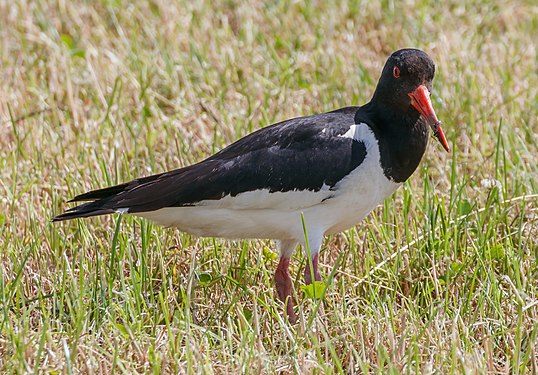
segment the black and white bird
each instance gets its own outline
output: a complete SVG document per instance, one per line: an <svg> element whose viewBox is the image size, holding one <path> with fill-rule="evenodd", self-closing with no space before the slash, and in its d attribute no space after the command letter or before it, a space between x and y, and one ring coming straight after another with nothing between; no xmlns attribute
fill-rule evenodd
<svg viewBox="0 0 538 375"><path fill-rule="evenodd" d="M318 256L324 236L340 232L358 223L409 178L416 169L426 149L430 129L447 152L449 147L431 103L430 96L435 69L434 63L425 52L415 49L403 49L393 53L387 60L371 101L363 106L348 107L325 113L291 119L261 129L239 140L199 163L171 171L138 179L119 185L92 191L76 196L73 202L86 202L52 219L57 221L115 213L127 213L143 217L165 226L174 226L194 235L230 238L261 238L278 240L280 259L274 278L279 298L285 302L287 315L292 322L296 320L292 300L292 282L288 270L290 259L299 243L305 248L305 232L303 228L303 215L309 242L312 270L307 261L304 276L306 284L312 283L312 274L319 282Z"/></svg>

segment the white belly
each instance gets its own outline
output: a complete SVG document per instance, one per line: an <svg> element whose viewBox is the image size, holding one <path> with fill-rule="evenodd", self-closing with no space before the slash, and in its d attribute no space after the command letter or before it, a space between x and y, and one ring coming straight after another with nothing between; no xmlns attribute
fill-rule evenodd
<svg viewBox="0 0 538 375"><path fill-rule="evenodd" d="M241 209L219 208L208 206L176 207L169 207L155 211L136 214L163 225L177 227L186 232L200 236L220 237L233 239L240 238L293 239L300 241L304 238L303 224L301 214L303 213L307 230L322 234L331 234L340 232L358 223L379 204L397 188L397 184L390 182L390 189L358 189L362 194L357 195L352 192L338 196L304 210L297 209L291 210L262 208L264 209Z"/></svg>
<svg viewBox="0 0 538 375"><path fill-rule="evenodd" d="M195 235L230 238L262 238L282 240L287 239L303 240L304 236L302 217L303 213L308 232L319 236L340 232L358 223L386 198L390 196L401 184L388 179L381 168L378 143L368 125L360 124L351 127L349 132L343 135L361 140L366 145L366 157L361 164L334 186L332 190L327 186L316 192L310 191L271 192L264 190L242 193L235 196L226 196L219 200L203 201L194 206L184 207L166 207L156 211L137 213L135 214L167 226L173 226Z"/></svg>
<svg viewBox="0 0 538 375"><path fill-rule="evenodd" d="M320 235L337 233L355 225L401 185L390 180L385 176L381 167L377 141L371 141L366 144L367 152L365 159L359 166L343 179L331 191L327 186L317 192L307 191L302 192L298 191L270 193L267 189L239 194L234 197L228 196L216 201L203 201L195 206L183 207L169 207L150 212L145 212L136 214L166 226L174 226L198 236L210 236L228 238L247 238L288 239L303 240L304 234L301 216L303 212L308 232ZM373 133L370 138L363 133L372 131L367 126L357 125L348 136L360 136L364 139L373 139Z"/></svg>

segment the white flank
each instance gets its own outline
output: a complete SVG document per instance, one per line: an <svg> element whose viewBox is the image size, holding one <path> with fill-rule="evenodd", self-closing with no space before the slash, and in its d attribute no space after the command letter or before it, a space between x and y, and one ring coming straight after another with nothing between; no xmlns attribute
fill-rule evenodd
<svg viewBox="0 0 538 375"><path fill-rule="evenodd" d="M401 185L390 180L384 175L380 162L380 155L378 143L371 128L365 124L352 125L342 137L349 137L361 142L366 146L366 157L358 167L336 184L332 191L326 185L319 192L305 191L275 192L271 193L266 189L239 194L235 197L227 196L217 201L204 201L192 207L170 207L151 212L145 212L137 214L166 226L176 226L183 230L199 236L215 236L227 238L264 238L304 242L304 235L301 214L303 212L309 236L317 241L325 234L336 233L355 225Z"/></svg>
<svg viewBox="0 0 538 375"><path fill-rule="evenodd" d="M268 189L262 189L241 193L235 196L227 195L218 200L206 200L196 203L196 206L201 206L215 208L227 208L236 210L253 209L264 209L291 210L304 209L320 203L332 194L328 185L323 185L319 191L303 190L297 190L282 192L272 192Z"/></svg>

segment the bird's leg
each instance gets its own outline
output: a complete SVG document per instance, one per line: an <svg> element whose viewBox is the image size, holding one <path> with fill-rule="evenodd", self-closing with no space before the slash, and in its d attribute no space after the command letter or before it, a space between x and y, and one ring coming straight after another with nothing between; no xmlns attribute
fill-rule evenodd
<svg viewBox="0 0 538 375"><path fill-rule="evenodd" d="M304 272L305 285L311 285L314 277L314 281L322 281L318 268L319 253L320 251L323 239L323 234L317 235L314 233L309 233L309 247L306 246L306 243L303 243L303 246L306 260L306 264Z"/></svg>
<svg viewBox="0 0 538 375"><path fill-rule="evenodd" d="M312 270L310 267L310 261L308 258L306 261L306 265L304 273L304 276L305 284L308 285L312 284L312 276L314 276L314 280L317 281L322 281L320 274L318 270L318 260L319 254L316 253L312 258Z"/></svg>
<svg viewBox="0 0 538 375"><path fill-rule="evenodd" d="M304 272L304 279L306 285L310 285L315 281L321 282L322 280L321 276L318 269L319 254L321 247L323 239L322 233L316 236L315 233L309 233L309 247L304 243L303 243L306 260L306 264ZM319 317L324 316L324 310L323 305L320 300L317 304L317 313ZM313 290L314 296L316 299L321 297L321 295L316 295L316 289L314 286Z"/></svg>
<svg viewBox="0 0 538 375"><path fill-rule="evenodd" d="M294 251L297 244L295 241L287 240L279 241L280 260L274 276L274 280L278 296L281 301L285 303L287 316L290 322L295 323L297 318L293 308L292 281L289 272L289 267L290 259Z"/></svg>
<svg viewBox="0 0 538 375"><path fill-rule="evenodd" d="M286 312L290 322L294 323L297 319L293 308L292 283L291 278L289 272L289 268L290 258L282 256L277 267L274 278L275 283L277 292L280 300L285 303L286 307Z"/></svg>

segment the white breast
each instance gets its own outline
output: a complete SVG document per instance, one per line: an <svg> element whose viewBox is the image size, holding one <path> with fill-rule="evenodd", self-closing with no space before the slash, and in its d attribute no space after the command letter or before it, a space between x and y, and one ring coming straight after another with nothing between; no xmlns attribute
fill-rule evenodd
<svg viewBox="0 0 538 375"><path fill-rule="evenodd" d="M353 138L365 144L367 153L364 161L348 175L337 184L335 188L338 193L335 197L324 204L307 211L309 220L321 222L317 225L326 227L324 234L331 234L340 232L358 223L397 189L401 185L386 177L381 166L378 142L369 126L361 123L353 126L343 136Z"/></svg>
<svg viewBox="0 0 538 375"><path fill-rule="evenodd" d="M349 131L340 136L352 138L365 144L367 153L363 162L331 189L325 185L319 192L305 191L275 192L271 193L267 189L239 194L234 197L227 196L217 201L204 201L192 207L170 207L150 212L136 214L167 226L176 226L185 231L200 236L212 236L228 238L258 238L302 240L304 236L301 216L303 212L308 231L321 235L340 232L356 224L386 198L392 194L401 184L390 180L384 175L380 162L380 156L378 143L371 128L366 123L350 126Z"/></svg>

